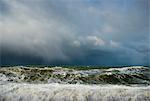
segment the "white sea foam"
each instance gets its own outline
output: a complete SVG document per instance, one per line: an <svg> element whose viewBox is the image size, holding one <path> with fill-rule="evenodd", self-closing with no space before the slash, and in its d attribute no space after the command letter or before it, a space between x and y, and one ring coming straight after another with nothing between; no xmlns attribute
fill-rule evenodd
<svg viewBox="0 0 150 101"><path fill-rule="evenodd" d="M127 73L125 74L131 73L135 73L140 72L144 69L146 69L146 67L140 66L130 66L132 67L128 67L118 68L111 68L106 70L106 71L110 71L117 70L121 72L122 73Z"/></svg>
<svg viewBox="0 0 150 101"><path fill-rule="evenodd" d="M119 85L90 85L72 84L34 84L16 83L5 83L7 84L1 83L0 86L0 101L150 101L150 86L140 87L135 86L135 87Z"/></svg>
<svg viewBox="0 0 150 101"><path fill-rule="evenodd" d="M131 67L119 68L101 69L79 70L63 68L37 68L20 67L16 68L1 68L0 79L0 101L150 101L150 97L149 68L143 67ZM104 81L111 80L115 78L123 81L124 79L118 79L120 78L125 76L125 80L127 79L132 81L135 80L137 85L131 85L135 83L133 83L128 81L124 83L126 84L130 85L131 86L119 85L111 85L106 82L104 83L96 83L98 85L91 85L95 83L86 83L82 82L85 80L88 80L86 82L94 80L96 81L98 79L103 80L103 74L106 78L107 77ZM44 81L38 82L30 82L26 80L33 80L35 79L31 77L36 77L37 81L41 79L45 79L49 81L44 84L38 84L40 83L44 83ZM90 77L90 75L96 75L95 78L89 78L88 79L88 75ZM70 77L66 78L69 73ZM83 77L87 79L85 79L82 81ZM72 83L76 81L77 84ZM30 83L37 83L35 84L28 84ZM69 84L70 81L72 84ZM80 77L80 79L76 78ZM123 83L119 83L119 84L123 84ZM111 75L113 76L108 76Z"/></svg>

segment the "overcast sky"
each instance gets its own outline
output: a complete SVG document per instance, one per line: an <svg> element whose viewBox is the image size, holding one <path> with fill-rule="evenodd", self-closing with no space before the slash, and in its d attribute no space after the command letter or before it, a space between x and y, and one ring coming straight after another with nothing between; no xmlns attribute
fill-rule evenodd
<svg viewBox="0 0 150 101"><path fill-rule="evenodd" d="M0 0L0 46L1 65L24 65L28 64L59 65L114 65L112 66L121 65L150 65L150 43L149 41L150 37L149 24L150 0Z"/></svg>

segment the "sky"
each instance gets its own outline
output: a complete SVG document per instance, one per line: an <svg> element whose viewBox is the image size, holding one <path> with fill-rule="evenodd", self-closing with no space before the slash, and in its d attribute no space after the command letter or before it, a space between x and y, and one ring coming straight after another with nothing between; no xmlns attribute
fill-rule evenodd
<svg viewBox="0 0 150 101"><path fill-rule="evenodd" d="M98 65L103 66L138 65L150 65L150 32L149 28L150 18L149 12L150 8L150 0L0 0L0 65L30 65L34 64L39 65Z"/></svg>

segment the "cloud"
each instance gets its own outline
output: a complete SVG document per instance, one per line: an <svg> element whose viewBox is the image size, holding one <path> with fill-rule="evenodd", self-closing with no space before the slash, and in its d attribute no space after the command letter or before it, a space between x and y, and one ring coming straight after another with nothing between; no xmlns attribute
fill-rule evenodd
<svg viewBox="0 0 150 101"><path fill-rule="evenodd" d="M119 43L115 42L112 40L110 40L110 45L113 47L118 47L119 45Z"/></svg>
<svg viewBox="0 0 150 101"><path fill-rule="evenodd" d="M118 65L124 64L129 65L149 64L148 56L150 55L149 41L148 22L148 0L144 0L120 1L113 0L109 2L105 0L86 0L88 1L82 0L57 0L59 1L51 0L18 0L0 0L0 12L2 12L0 15L0 32L1 58L2 64L39 64L79 64Z"/></svg>
<svg viewBox="0 0 150 101"><path fill-rule="evenodd" d="M73 40L73 46L78 47L82 46L81 45L80 41L75 40L74 42Z"/></svg>
<svg viewBox="0 0 150 101"><path fill-rule="evenodd" d="M73 45L78 47L81 46L86 45L84 46L96 47L100 47L105 45L105 41L99 37L95 36L87 36L81 37L83 36L78 36L77 40L73 41Z"/></svg>
<svg viewBox="0 0 150 101"><path fill-rule="evenodd" d="M105 45L105 44L104 40L101 39L95 36L87 36L87 41L91 42L96 46L101 46Z"/></svg>
<svg viewBox="0 0 150 101"><path fill-rule="evenodd" d="M58 21L57 22L55 18L51 17L45 17L42 15L40 15L38 10L29 10L32 8L25 5L22 3L17 1L13 1L11 2L6 0L7 2L5 3L9 3L11 10L11 14L5 17L6 16L2 16L3 20L2 22L3 26L1 29L2 35L2 40L3 44L1 45L8 45L12 48L15 48L17 52L18 51L23 51L19 49L27 49L28 51L32 51L46 59L49 60L57 58L60 58L65 59L66 57L61 51L61 42L66 39L70 37L71 35L68 34L72 33L71 28L68 27L67 24ZM66 35L67 37L67 38L65 37Z"/></svg>

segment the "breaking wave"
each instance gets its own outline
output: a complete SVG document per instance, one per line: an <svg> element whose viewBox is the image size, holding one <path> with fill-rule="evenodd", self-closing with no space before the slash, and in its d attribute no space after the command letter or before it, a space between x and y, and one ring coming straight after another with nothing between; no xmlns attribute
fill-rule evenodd
<svg viewBox="0 0 150 101"><path fill-rule="evenodd" d="M68 68L55 67L51 68L45 67L46 68L26 67L10 67L0 68L0 81L11 82L16 82L41 83L52 83L71 84L127 84L125 85L132 84L144 84L149 85L150 83L150 68L146 67L137 66L135 67L130 67L118 68L100 69L89 69L83 70Z"/></svg>
<svg viewBox="0 0 150 101"><path fill-rule="evenodd" d="M96 69L87 69L81 70L83 69L63 68L59 67L51 68L46 67L44 68L19 67L21 66L17 67L1 67L0 70L0 101L150 101L150 69L147 67L126 67L122 68Z"/></svg>
<svg viewBox="0 0 150 101"><path fill-rule="evenodd" d="M90 85L72 84L23 84L9 83L7 84L1 84L0 87L1 87L0 98L1 101L149 101L150 99L150 86L144 87L135 87L111 85Z"/></svg>

